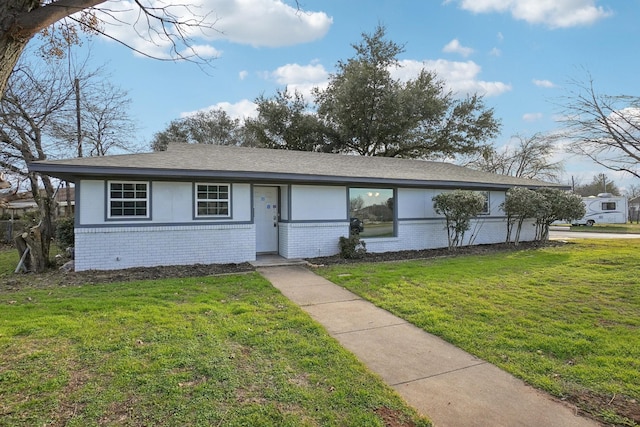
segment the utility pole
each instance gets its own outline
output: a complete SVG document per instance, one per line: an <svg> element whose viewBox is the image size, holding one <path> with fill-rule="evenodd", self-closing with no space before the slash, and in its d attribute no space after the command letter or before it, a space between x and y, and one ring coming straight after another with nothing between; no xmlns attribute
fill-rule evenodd
<svg viewBox="0 0 640 427"><path fill-rule="evenodd" d="M81 120L80 97L80 86L79 79L75 78L74 82L76 109L77 140L77 154L79 158L83 156L82 141ZM68 218L73 216L71 206L71 191L70 187L69 182L65 182L66 192L66 198L67 206L66 204L65 214Z"/></svg>
<svg viewBox="0 0 640 427"><path fill-rule="evenodd" d="M74 81L75 90L76 106L77 131L77 143L78 157L83 157L82 144L81 118L80 101L80 87L79 80L77 77Z"/></svg>

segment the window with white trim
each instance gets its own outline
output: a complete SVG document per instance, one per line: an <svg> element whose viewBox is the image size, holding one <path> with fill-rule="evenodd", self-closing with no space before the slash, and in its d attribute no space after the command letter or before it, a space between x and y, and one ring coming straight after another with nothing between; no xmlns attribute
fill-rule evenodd
<svg viewBox="0 0 640 427"><path fill-rule="evenodd" d="M196 205L195 209L196 217L230 217L230 184L213 184L197 183L195 186L195 199Z"/></svg>
<svg viewBox="0 0 640 427"><path fill-rule="evenodd" d="M110 181L108 184L109 191L108 200L109 211L108 218L149 218L149 182L134 182Z"/></svg>
<svg viewBox="0 0 640 427"><path fill-rule="evenodd" d="M489 191L483 191L478 193L484 197L484 202L482 211L479 213L482 215L486 215L490 214L490 195Z"/></svg>

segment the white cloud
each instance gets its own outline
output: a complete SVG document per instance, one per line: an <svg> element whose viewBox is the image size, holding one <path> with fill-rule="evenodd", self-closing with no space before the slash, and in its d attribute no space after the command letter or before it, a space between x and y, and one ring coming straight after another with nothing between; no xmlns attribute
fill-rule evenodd
<svg viewBox="0 0 640 427"><path fill-rule="evenodd" d="M498 32L497 34L497 38L499 42L503 42L504 40L504 34L503 36L502 32Z"/></svg>
<svg viewBox="0 0 640 427"><path fill-rule="evenodd" d="M402 60L399 67L395 67L390 70L393 78L406 81L416 78L423 69L436 72L438 78L444 81L447 89L459 96L476 93L487 96L497 96L511 90L511 85L501 82L494 82L479 80L478 77L481 71L481 67L473 61L462 62L439 59L426 61L408 60ZM329 74L322 64L312 63L307 65L291 64L284 65L269 73L264 73L264 78L272 79L292 92L296 90L304 96L306 100L311 100L311 90L315 87L322 89L328 84Z"/></svg>
<svg viewBox="0 0 640 427"><path fill-rule="evenodd" d="M501 56L502 53L501 50L495 47L494 48L493 47L489 53L492 56L498 57Z"/></svg>
<svg viewBox="0 0 640 427"><path fill-rule="evenodd" d="M553 88L557 86L552 82L548 80L543 80L533 79L532 81L536 86L544 88Z"/></svg>
<svg viewBox="0 0 640 427"><path fill-rule="evenodd" d="M246 79L249 73L247 72L249 71L243 70L238 73L238 76L241 81L242 80Z"/></svg>
<svg viewBox="0 0 640 427"><path fill-rule="evenodd" d="M448 53L457 53L463 56L463 57L467 57L475 51L471 48L462 46L458 39L453 39L443 47L442 51Z"/></svg>
<svg viewBox="0 0 640 427"><path fill-rule="evenodd" d="M222 52L212 46L212 42L223 40L254 46L277 47L307 43L324 37L332 24L333 19L323 12L304 11L289 5L280 0L195 0L184 4L174 5L161 0L150 0L144 3L150 8L164 8L179 20L194 23L204 18L213 28L209 29L198 26L186 26L182 28L185 35L189 37L195 52L205 57L218 57ZM171 41L164 33L157 20L147 18L134 1L109 2L108 13L99 13L99 18L105 22L104 29L105 33L118 40L147 55L163 58L170 58L173 45ZM184 47L179 45L178 50L183 51Z"/></svg>
<svg viewBox="0 0 640 427"><path fill-rule="evenodd" d="M184 112L180 114L181 118L187 117L203 111L208 111L222 109L232 118L237 118L243 120L250 117L257 117L257 105L252 101L245 99L235 103L222 102L194 111Z"/></svg>
<svg viewBox="0 0 640 427"><path fill-rule="evenodd" d="M329 75L323 65L317 63L313 63L308 65L289 64L279 67L267 76L276 81L279 85L286 86L287 90L291 92L297 91L303 95L307 100L311 100L312 96L311 92L314 87L325 87L328 81Z"/></svg>
<svg viewBox="0 0 640 427"><path fill-rule="evenodd" d="M184 49L181 53L182 56L187 57L191 56L196 55L202 58L217 58L221 56L223 52L217 49L210 45L200 44L193 45L188 49Z"/></svg>
<svg viewBox="0 0 640 427"><path fill-rule="evenodd" d="M522 20L534 24L542 24L552 28L565 28L584 25L588 25L612 15L611 11L595 4L596 0L457 0L461 8L476 13L510 13L516 20Z"/></svg>
<svg viewBox="0 0 640 427"><path fill-rule="evenodd" d="M472 61L461 62L440 59L436 60L427 60L423 62L412 60L404 60L399 62L402 67L392 70L392 75L396 78L405 81L416 77L423 68L431 71L435 71L439 79L444 81L448 89L460 96L476 93L487 96L497 96L511 90L511 85L501 82L490 82L477 79L482 69L479 65Z"/></svg>
<svg viewBox="0 0 640 427"><path fill-rule="evenodd" d="M536 113L525 113L522 118L523 118L524 121L528 122L532 122L537 121L543 118L543 114L538 112Z"/></svg>
<svg viewBox="0 0 640 427"><path fill-rule="evenodd" d="M238 0L234 1L224 0L199 0L207 10L212 10L218 19L214 27L220 32L215 37L229 40L233 42L258 46L265 46L272 47L294 45L312 41L323 37L328 31L334 20L325 13L300 10L294 6L289 5L280 0Z"/></svg>

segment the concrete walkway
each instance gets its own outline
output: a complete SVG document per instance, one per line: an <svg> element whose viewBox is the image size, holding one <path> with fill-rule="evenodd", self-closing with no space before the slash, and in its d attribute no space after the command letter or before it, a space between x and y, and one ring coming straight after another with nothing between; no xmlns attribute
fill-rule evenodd
<svg viewBox="0 0 640 427"><path fill-rule="evenodd" d="M575 415L575 409L532 388L491 364L469 354L385 311L315 274L303 266L258 267L259 272L286 296L326 328L328 332L394 389L412 406L431 419L436 427L497 426L566 427L594 427L599 425L591 420Z"/></svg>

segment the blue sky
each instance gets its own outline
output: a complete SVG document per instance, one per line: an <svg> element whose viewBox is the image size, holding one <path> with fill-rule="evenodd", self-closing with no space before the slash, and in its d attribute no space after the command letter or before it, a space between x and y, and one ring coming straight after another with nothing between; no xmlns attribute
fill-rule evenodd
<svg viewBox="0 0 640 427"><path fill-rule="evenodd" d="M130 113L139 123L138 143L146 148L154 132L164 129L171 120L201 109L222 108L237 118L255 113L253 102L259 95L269 96L286 87L308 93L311 87L325 84L337 62L355 56L351 44L359 42L363 32L372 33L378 24L386 26L388 39L406 46L400 59L404 67L395 75L410 78L422 67L434 69L453 91L462 95L471 92L483 93L487 105L495 109L495 114L502 122L502 133L494 142L499 146L509 145L512 134L530 136L537 132L551 132L560 126L555 120L560 111L556 104L566 92L568 82L573 79L585 81L589 72L598 92L614 95L621 94L638 96L640 92L640 0L421 0L300 0L300 11L294 1L262 0L197 0L196 12L210 12L219 32L195 38L201 55L217 56L212 67L205 72L191 63L161 62L142 57L111 41L95 38L91 44L94 63L107 64L112 82L128 91L133 102ZM565 160L565 183L572 175L586 184L594 174L605 172L622 186L637 182L563 153L561 147L555 155ZM145 45L129 25L106 26L106 31L147 52L164 55L163 46ZM117 7L127 10L128 1L119 1Z"/></svg>

